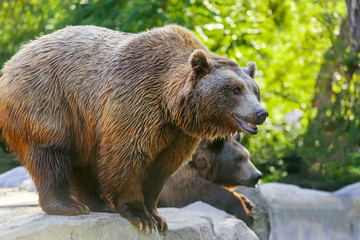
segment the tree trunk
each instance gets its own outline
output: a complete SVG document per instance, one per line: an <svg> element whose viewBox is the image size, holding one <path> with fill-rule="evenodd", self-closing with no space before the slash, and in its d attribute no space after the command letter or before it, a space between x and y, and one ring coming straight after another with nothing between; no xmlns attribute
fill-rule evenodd
<svg viewBox="0 0 360 240"><path fill-rule="evenodd" d="M355 53L359 53L360 51L360 1L358 0L346 0L347 9L349 22L350 22L350 27L349 31L351 42L350 41L351 51Z"/></svg>
<svg viewBox="0 0 360 240"><path fill-rule="evenodd" d="M350 129L359 129L360 125L353 122L354 118L360 121L359 105L360 77L358 76L354 77L354 74L359 75L360 63L359 59L360 45L360 0L346 0L348 17L343 20L340 27L340 33L333 42L332 46L325 55L324 60L317 78L316 87L313 102L313 107L317 109L317 116L309 122L307 132L303 135L304 142L304 146L303 150L312 152L303 154L311 164L320 163L318 173L322 173L324 168L326 173L326 164L332 161L341 161L345 160L349 152L360 145L360 137L356 137ZM340 91L334 92L333 85L342 86Z"/></svg>

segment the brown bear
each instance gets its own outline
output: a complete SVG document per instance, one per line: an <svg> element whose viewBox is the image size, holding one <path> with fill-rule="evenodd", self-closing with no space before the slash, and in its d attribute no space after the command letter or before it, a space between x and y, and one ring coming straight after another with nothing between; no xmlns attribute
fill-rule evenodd
<svg viewBox="0 0 360 240"><path fill-rule="evenodd" d="M220 186L233 187L240 185L254 187L262 176L259 170L257 170L250 160L250 155L247 149L239 143L239 136L233 136L228 139L218 138L213 140L207 139L203 139L198 146L192 156L192 160L173 175L165 184L160 195L158 207L183 207L197 201L202 201L237 217L245 222L249 227L253 227L253 217L251 213L252 204L246 197L227 190Z"/></svg>
<svg viewBox="0 0 360 240"><path fill-rule="evenodd" d="M241 131L251 135L258 132L257 126L265 121L268 112L260 105L260 90L253 79L256 67L254 63L249 63L246 68L241 68L235 63L211 52L187 29L174 25L170 25L136 34L124 33L94 26L72 26L41 37L26 45L4 65L0 82L0 129L7 146L30 172L37 189L41 208L48 214L72 215L83 214L92 211L109 211L109 206L139 229L166 231L166 222L159 214L156 207L160 192L165 181L185 162L189 159L202 137L226 136Z"/></svg>

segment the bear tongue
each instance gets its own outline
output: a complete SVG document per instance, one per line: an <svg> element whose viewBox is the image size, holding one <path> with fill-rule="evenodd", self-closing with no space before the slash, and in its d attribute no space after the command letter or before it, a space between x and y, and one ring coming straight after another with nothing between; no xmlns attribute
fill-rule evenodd
<svg viewBox="0 0 360 240"><path fill-rule="evenodd" d="M241 119L237 114L233 114L233 115L238 121L243 129L251 133L255 133L256 134L258 130L256 125L251 123L249 123Z"/></svg>
<svg viewBox="0 0 360 240"><path fill-rule="evenodd" d="M257 128L255 124L253 124L243 121L240 122L240 123L243 128L248 131L253 132L255 130L257 130Z"/></svg>

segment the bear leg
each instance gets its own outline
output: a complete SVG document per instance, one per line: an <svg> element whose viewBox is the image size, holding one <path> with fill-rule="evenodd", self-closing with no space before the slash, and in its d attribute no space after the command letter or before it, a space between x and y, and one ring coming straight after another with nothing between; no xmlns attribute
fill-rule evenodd
<svg viewBox="0 0 360 240"><path fill-rule="evenodd" d="M70 179L69 175L70 171L70 156L64 152L66 151L50 146L44 146L34 145L30 146L27 158L27 167L35 183L39 196L39 204L45 213L59 215L76 215L89 213L89 208L85 205L77 201L70 196L69 185Z"/></svg>
<svg viewBox="0 0 360 240"><path fill-rule="evenodd" d="M145 202L146 208L156 221L157 223L157 227L159 231L165 234L168 228L165 219L158 213L157 206L158 201L160 194L165 182L171 175L171 173L165 173L164 168L160 168L161 164L154 164L151 168L150 173L156 173L149 175L144 182L143 187L143 191Z"/></svg>
<svg viewBox="0 0 360 240"><path fill-rule="evenodd" d="M99 176L99 181L105 197L108 202L113 206L120 215L126 219L135 227L148 233L157 229L157 223L153 216L148 212L144 205L144 198L141 189L139 167L133 168L128 165L125 171L115 172L113 165L107 163L111 161L104 161ZM114 174L109 176L109 172ZM122 164L115 164L118 166Z"/></svg>
<svg viewBox="0 0 360 240"><path fill-rule="evenodd" d="M96 176L93 172L93 168L86 166L88 167L80 167L73 169L71 177L72 193L76 199L85 204L89 207L91 212L102 212L115 213L115 210L111 208L101 196L101 193L98 180Z"/></svg>
<svg viewBox="0 0 360 240"><path fill-rule="evenodd" d="M165 183L174 172L181 167L188 158L190 158L192 152L200 141L196 138L194 138L181 131L174 139L157 157L152 163L145 176L146 176L142 182L142 189L144 197L145 205L148 211L154 218L157 222L159 231L166 233L167 231L167 225L165 219L159 214L157 209L157 205L161 191ZM186 149L189 151L183 152L178 150L181 149Z"/></svg>

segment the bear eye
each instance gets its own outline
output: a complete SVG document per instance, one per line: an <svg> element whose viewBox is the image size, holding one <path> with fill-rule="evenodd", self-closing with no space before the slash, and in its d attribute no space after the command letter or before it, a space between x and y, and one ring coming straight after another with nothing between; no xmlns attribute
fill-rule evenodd
<svg viewBox="0 0 360 240"><path fill-rule="evenodd" d="M242 94L242 90L241 87L235 87L233 91L234 91L234 93L238 95L241 94Z"/></svg>
<svg viewBox="0 0 360 240"><path fill-rule="evenodd" d="M262 100L261 99L261 97L260 92L258 88L254 88L254 92L257 97L258 101Z"/></svg>
<svg viewBox="0 0 360 240"><path fill-rule="evenodd" d="M236 164L237 163L238 163L243 161L243 157L238 157L234 159Z"/></svg>

